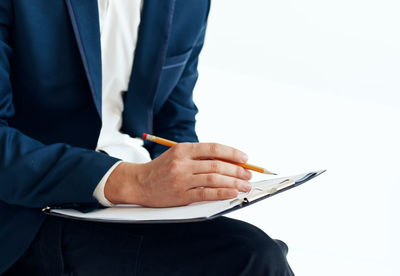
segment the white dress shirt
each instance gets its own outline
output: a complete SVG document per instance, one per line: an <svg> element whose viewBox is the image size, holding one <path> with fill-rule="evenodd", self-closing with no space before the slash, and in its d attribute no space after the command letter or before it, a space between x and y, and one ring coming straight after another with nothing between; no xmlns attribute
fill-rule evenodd
<svg viewBox="0 0 400 276"><path fill-rule="evenodd" d="M102 126L99 137L96 150L102 150L112 156L128 162L139 163L145 163L151 161L149 153L143 146L143 141L137 138L133 138L126 134L120 132L122 121L123 103L122 92L127 91L130 78L138 35L142 4L142 0L98 0L99 18L101 41L102 75ZM113 205L104 197L104 186L110 174L121 161L110 168L100 181L93 194L96 199L104 206L108 206Z"/></svg>

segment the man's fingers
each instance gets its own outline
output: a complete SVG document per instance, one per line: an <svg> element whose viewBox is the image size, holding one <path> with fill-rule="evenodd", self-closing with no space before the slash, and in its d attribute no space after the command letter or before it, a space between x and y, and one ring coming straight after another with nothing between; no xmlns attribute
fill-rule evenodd
<svg viewBox="0 0 400 276"><path fill-rule="evenodd" d="M194 174L207 174L214 173L233 177L242 179L247 180L251 179L252 174L247 170L239 166L229 163L217 160L197 160L195 161L191 161L192 170Z"/></svg>
<svg viewBox="0 0 400 276"><path fill-rule="evenodd" d="M200 187L213 188L225 188L234 189L243 192L247 192L251 190L251 185L248 181L239 179L238 178L212 173L210 174L203 174L195 175L190 179L190 184L192 188Z"/></svg>
<svg viewBox="0 0 400 276"><path fill-rule="evenodd" d="M193 159L220 159L239 163L243 163L247 162L248 157L245 153L231 147L216 143L181 143L174 146L173 149L178 156L182 157L184 156Z"/></svg>
<svg viewBox="0 0 400 276"><path fill-rule="evenodd" d="M235 198L238 194L237 190L228 188L209 188L197 187L199 188L194 188L188 191L188 197L190 201L190 203L204 201L210 201L223 200L233 198Z"/></svg>

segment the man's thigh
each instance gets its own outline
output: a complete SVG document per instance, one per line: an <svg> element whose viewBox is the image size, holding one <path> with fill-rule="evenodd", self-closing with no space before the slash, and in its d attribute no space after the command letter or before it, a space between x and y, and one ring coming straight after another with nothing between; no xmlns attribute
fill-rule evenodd
<svg viewBox="0 0 400 276"><path fill-rule="evenodd" d="M57 268L45 268L49 271L61 271L66 275L292 275L284 254L279 245L258 228L244 222L222 217L209 221L190 223L160 224L119 224L99 223L68 220L57 218L49 218L33 246L42 248L39 252L42 258L47 254L53 254L47 259L58 266ZM43 245L50 242L54 244L43 253ZM50 239L50 231L57 232L59 237ZM40 274L40 267L35 266L30 272L37 270ZM55 240L59 240L59 246Z"/></svg>

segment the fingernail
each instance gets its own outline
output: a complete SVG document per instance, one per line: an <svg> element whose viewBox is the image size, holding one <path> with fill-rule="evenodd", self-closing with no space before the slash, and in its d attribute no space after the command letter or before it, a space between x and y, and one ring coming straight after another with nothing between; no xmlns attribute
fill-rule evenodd
<svg viewBox="0 0 400 276"><path fill-rule="evenodd" d="M249 192L250 191L252 187L251 188L251 184L247 183L243 183L245 184L242 184L242 191L247 192Z"/></svg>
<svg viewBox="0 0 400 276"><path fill-rule="evenodd" d="M248 155L244 153L241 153L240 158L242 163L246 163L248 159Z"/></svg>
<svg viewBox="0 0 400 276"><path fill-rule="evenodd" d="M251 179L252 177L252 173L250 171L246 170L245 171L245 176L247 179Z"/></svg>
<svg viewBox="0 0 400 276"><path fill-rule="evenodd" d="M237 190L231 189L233 190L229 190L227 193L227 195L229 198L233 198L237 196L238 194Z"/></svg>

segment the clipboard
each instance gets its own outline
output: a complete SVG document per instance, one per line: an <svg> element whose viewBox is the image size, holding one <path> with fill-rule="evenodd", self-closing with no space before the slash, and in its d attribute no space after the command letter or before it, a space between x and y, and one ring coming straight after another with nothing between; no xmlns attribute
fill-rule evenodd
<svg viewBox="0 0 400 276"><path fill-rule="evenodd" d="M176 207L158 208L153 208L136 205L116 205L112 207L94 210L90 212L84 213L74 209L68 209L53 207L47 207L43 209L46 214L71 219L112 223L167 223L190 222L209 220L230 213L239 209L247 207L260 201L281 193L303 184L325 172L326 170L314 171L292 176L275 178L251 183L253 187L251 191L247 193L241 193L236 198L225 200L194 203L189 205Z"/></svg>

